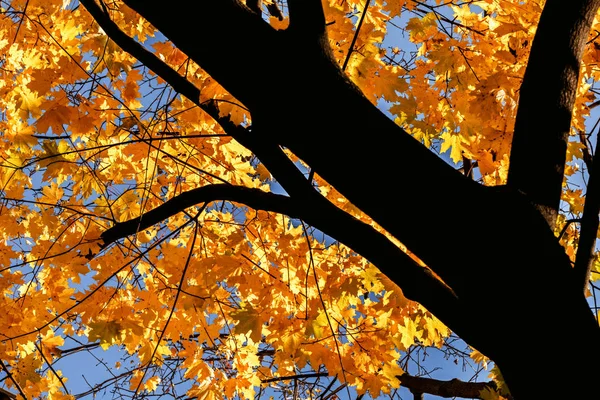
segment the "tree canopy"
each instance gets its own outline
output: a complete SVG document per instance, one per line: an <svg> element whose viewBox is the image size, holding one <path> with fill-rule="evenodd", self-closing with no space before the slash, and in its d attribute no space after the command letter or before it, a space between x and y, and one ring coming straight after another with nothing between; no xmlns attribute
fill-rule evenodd
<svg viewBox="0 0 600 400"><path fill-rule="evenodd" d="M587 363L600 360L595 281L600 271L596 244L600 206L594 109L599 103L600 21L596 20L600 0L483 0L479 1L403 0L170 0L0 0L0 340L0 376L7 397L69 399L98 395L117 398L251 398L266 397L326 399L355 395L399 397L403 386L414 394L488 399L565 398L593 392L598 370ZM473 367L479 382L433 380L427 354L435 353ZM95 357L104 377L81 389L63 370L83 352Z"/></svg>

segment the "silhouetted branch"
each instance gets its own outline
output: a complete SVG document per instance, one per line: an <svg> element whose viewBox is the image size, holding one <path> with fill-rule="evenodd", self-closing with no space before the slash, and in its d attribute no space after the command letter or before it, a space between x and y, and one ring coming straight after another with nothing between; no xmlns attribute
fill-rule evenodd
<svg viewBox="0 0 600 400"><path fill-rule="evenodd" d="M342 70L345 71L352 55L359 34L365 18L368 11L369 3L370 5L370 0L366 0L365 5L362 11L360 19L357 27L355 31L347 54L342 67Z"/></svg>
<svg viewBox="0 0 600 400"><path fill-rule="evenodd" d="M23 390L19 384L15 379L12 374L8 369L5 364L1 359L0 361L0 365L1 369L5 372L7 376L13 384L14 384L22 398L25 399L27 398ZM2 394L6 396L7 398L12 399L16 398L17 396L3 389L0 389Z"/></svg>
<svg viewBox="0 0 600 400"><path fill-rule="evenodd" d="M458 379L454 379L447 381L413 376L406 374L397 377L400 381L402 386L410 389L413 393L417 393L421 394L425 393L446 398L466 398L483 399L481 393L487 389L496 391L497 387L494 381L484 382L465 382Z"/></svg>
<svg viewBox="0 0 600 400"><path fill-rule="evenodd" d="M304 379L311 378L326 377L330 375L327 373L322 372L318 372L316 373L311 373L301 374L286 376L275 377L266 379L261 379L262 384L263 383L267 383L288 380Z"/></svg>
<svg viewBox="0 0 600 400"><path fill-rule="evenodd" d="M587 286L594 260L594 254L600 221L599 217L600 209L600 168L596 159L592 164L589 174L589 178L585 198L585 203L582 218L581 216L580 234L575 263L574 270L577 275L576 285L581 285L584 291ZM594 160L600 153L600 140L596 140Z"/></svg>
<svg viewBox="0 0 600 400"><path fill-rule="evenodd" d="M432 276L429 270L420 266L385 237L369 225L351 216L325 200L318 202L308 196L296 199L251 188L224 184L213 184L188 191L177 196L137 218L115 224L101 235L105 247L115 241L145 229L166 219L196 204L217 201L229 201L247 205L251 208L275 212L301 219L310 225L339 240L368 259L376 265L389 277L396 282L407 282L402 289L407 298L419 301L433 312L443 315L460 312L454 293L436 277Z"/></svg>
<svg viewBox="0 0 600 400"><path fill-rule="evenodd" d="M293 216L298 213L289 197L261 191L261 190L225 184L214 184L193 189L180 194L154 209L145 213L139 217L123 222L118 223L104 232L101 236L105 246L115 241L143 230L168 218L192 206L202 203L208 203L219 200L231 201L245 204L255 209L268 210Z"/></svg>
<svg viewBox="0 0 600 400"><path fill-rule="evenodd" d="M510 166L507 183L514 188L525 193L542 214L552 229L555 224L561 196L567 145L571 124L571 118L579 84L579 73L581 58L595 16L600 5L600 0L573 0L567 8L564 2L559 0L548 0L544 7L532 46L526 70L520 90L519 102L510 157ZM552 54L552 62L548 62L548 54Z"/></svg>
<svg viewBox="0 0 600 400"><path fill-rule="evenodd" d="M109 37L122 49L135 57L146 66L171 85L173 89L182 94L196 104L199 102L200 90L150 51L146 50L143 46L124 33L96 3L95 0L81 0L80 2L88 11Z"/></svg>
<svg viewBox="0 0 600 400"><path fill-rule="evenodd" d="M304 35L305 39L310 40L315 36L322 36L325 32L325 18L321 2L320 0L288 0L288 4L290 17L290 29L295 32L301 35Z"/></svg>

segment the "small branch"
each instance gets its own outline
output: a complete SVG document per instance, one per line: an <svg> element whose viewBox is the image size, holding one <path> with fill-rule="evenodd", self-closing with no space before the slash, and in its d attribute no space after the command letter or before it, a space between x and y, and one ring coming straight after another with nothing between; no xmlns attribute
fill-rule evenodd
<svg viewBox="0 0 600 400"><path fill-rule="evenodd" d="M51 361L47 359L42 350L41 346L36 343L34 343L34 344L40 355L48 367L55 377L60 383L66 395L69 395L69 391L65 385L63 378L57 372L54 368Z"/></svg>
<svg viewBox="0 0 600 400"><path fill-rule="evenodd" d="M467 398L482 399L481 393L487 389L496 391L497 387L494 381L484 382L466 382L456 379L446 381L408 375L408 373L397 377L400 381L402 386L411 390L417 399L416 395L425 393L446 398L455 398L453 397Z"/></svg>
<svg viewBox="0 0 600 400"><path fill-rule="evenodd" d="M125 51L136 58L160 77L171 85L173 89L185 96L197 105L200 97L200 90L168 65L161 60L154 54L146 49L140 44L124 33L96 3L95 0L81 0L80 2L88 11L100 26L115 43Z"/></svg>
<svg viewBox="0 0 600 400"><path fill-rule="evenodd" d="M100 347L100 342L93 342L95 343L90 343L79 346L61 350L61 356L63 357L70 354L75 353L82 351L89 351L89 349L93 349L99 347Z"/></svg>
<svg viewBox="0 0 600 400"><path fill-rule="evenodd" d="M593 156L590 151L590 142L585 131L579 131L579 136L581 144L583 144L584 148L582 150L583 160L589 170L591 170L593 162Z"/></svg>
<svg viewBox="0 0 600 400"><path fill-rule="evenodd" d="M316 372L318 373L313 373L301 374L286 376L276 377L265 379L261 379L261 383L267 383L288 380L292 380L312 378L325 377L329 376L329 374L328 373L320 372Z"/></svg>
<svg viewBox="0 0 600 400"><path fill-rule="evenodd" d="M226 184L214 184L193 189L183 193L171 199L154 209L145 213L139 217L123 222L118 223L102 233L101 238L106 246L122 238L136 233L162 221L190 207L200 203L208 203L219 200L231 201L245 204L255 209L267 210L289 215L297 215L298 211L289 197L261 191L261 190Z"/></svg>
<svg viewBox="0 0 600 400"><path fill-rule="evenodd" d="M12 374L8 369L5 364L1 359L0 362L0 366L1 368L6 374L12 383L14 384L18 391L20 395L23 399L27 399L27 397L19 384L15 379ZM13 399L17 397L13 394L9 392L2 389L2 394L4 394L10 398L11 398Z"/></svg>
<svg viewBox="0 0 600 400"><path fill-rule="evenodd" d="M581 219L570 219L566 221L559 235L558 234L558 239L561 240L564 235L571 224L581 222Z"/></svg>
<svg viewBox="0 0 600 400"><path fill-rule="evenodd" d="M370 0L366 0L366 2L363 10L357 27L348 51L348 53L342 67L342 70L345 71L346 69L352 54L354 50L354 47L364 20L370 3Z"/></svg>
<svg viewBox="0 0 600 400"><path fill-rule="evenodd" d="M462 171L465 176L471 179L473 179L473 172L474 166L471 160L463 155L462 159L463 163Z"/></svg>

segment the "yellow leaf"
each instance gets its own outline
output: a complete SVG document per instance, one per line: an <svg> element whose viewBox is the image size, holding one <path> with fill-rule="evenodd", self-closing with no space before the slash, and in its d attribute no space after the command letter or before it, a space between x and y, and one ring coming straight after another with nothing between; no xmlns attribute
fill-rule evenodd
<svg viewBox="0 0 600 400"><path fill-rule="evenodd" d="M490 27L494 26L494 28L492 28L493 32L497 34L498 36L502 36L506 35L520 31L526 31L522 24L516 23L500 22L496 25L498 26L492 25L490 22Z"/></svg>
<svg viewBox="0 0 600 400"><path fill-rule="evenodd" d="M26 121L30 116L36 118L40 115L40 106L44 98L38 96L37 92L32 92L28 87L22 86L23 87L16 88L14 93L14 97L17 111L22 121Z"/></svg>
<svg viewBox="0 0 600 400"><path fill-rule="evenodd" d="M456 134L452 134L448 132L444 132L441 137L444 141L439 152L444 153L450 149L452 150L450 156L454 163L459 163L462 159L462 148L460 135Z"/></svg>
<svg viewBox="0 0 600 400"><path fill-rule="evenodd" d="M61 201L64 194L64 190L54 182L51 182L50 186L46 186L42 188L42 193L44 197L44 201L53 204L57 204Z"/></svg>
<svg viewBox="0 0 600 400"><path fill-rule="evenodd" d="M241 308L231 313L232 318L238 321L234 328L234 332L238 334L244 334L251 338L254 343L260 342L262 337L262 328L263 324L259 314L249 303L243 303Z"/></svg>
<svg viewBox="0 0 600 400"><path fill-rule="evenodd" d="M52 102L42 116L37 120L35 124L39 132L46 132L51 128L53 133L58 135L63 132L63 126L69 125L76 112L73 108L61 103L64 101L58 100L53 102Z"/></svg>
<svg viewBox="0 0 600 400"><path fill-rule="evenodd" d="M157 376L154 376L150 378L143 384L143 388L148 391L151 392L155 391L161 381L161 378Z"/></svg>
<svg viewBox="0 0 600 400"><path fill-rule="evenodd" d="M314 335L315 339L320 339L324 337L327 329L329 329L328 325L329 325L326 313L320 310L317 317L313 319L309 325L307 325L307 330L306 335L309 336Z"/></svg>
<svg viewBox="0 0 600 400"><path fill-rule="evenodd" d="M398 346L401 350L405 351L409 349L415 342L415 338L420 339L422 335L422 331L418 330L418 327L414 320L404 316L403 321L403 327L401 324L399 327L399 337L395 337L394 341Z"/></svg>
<svg viewBox="0 0 600 400"><path fill-rule="evenodd" d="M110 346L121 342L121 326L118 322L114 321L97 321L88 323L89 330L87 334L89 340L91 341L100 340L100 346L106 351Z"/></svg>

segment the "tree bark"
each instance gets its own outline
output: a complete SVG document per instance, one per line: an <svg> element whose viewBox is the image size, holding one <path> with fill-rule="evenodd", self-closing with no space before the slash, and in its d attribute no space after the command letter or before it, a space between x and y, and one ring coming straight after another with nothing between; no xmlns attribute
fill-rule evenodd
<svg viewBox="0 0 600 400"><path fill-rule="evenodd" d="M495 382L466 382L456 379L445 381L422 377L418 377L405 374L398 377L402 385L412 391L416 399L417 394L421 395L425 393L446 398L452 398L456 397L465 398L479 399L483 398L481 393L487 390L495 392L497 388Z"/></svg>
<svg viewBox="0 0 600 400"><path fill-rule="evenodd" d="M558 213L566 157L567 143L571 128L571 116L579 85L579 71L582 56L594 18L600 5L600 0L578 0L567 3L557 0L548 0L543 10L532 47L520 92L518 111L511 150L508 184L518 190L524 192L553 229Z"/></svg>

